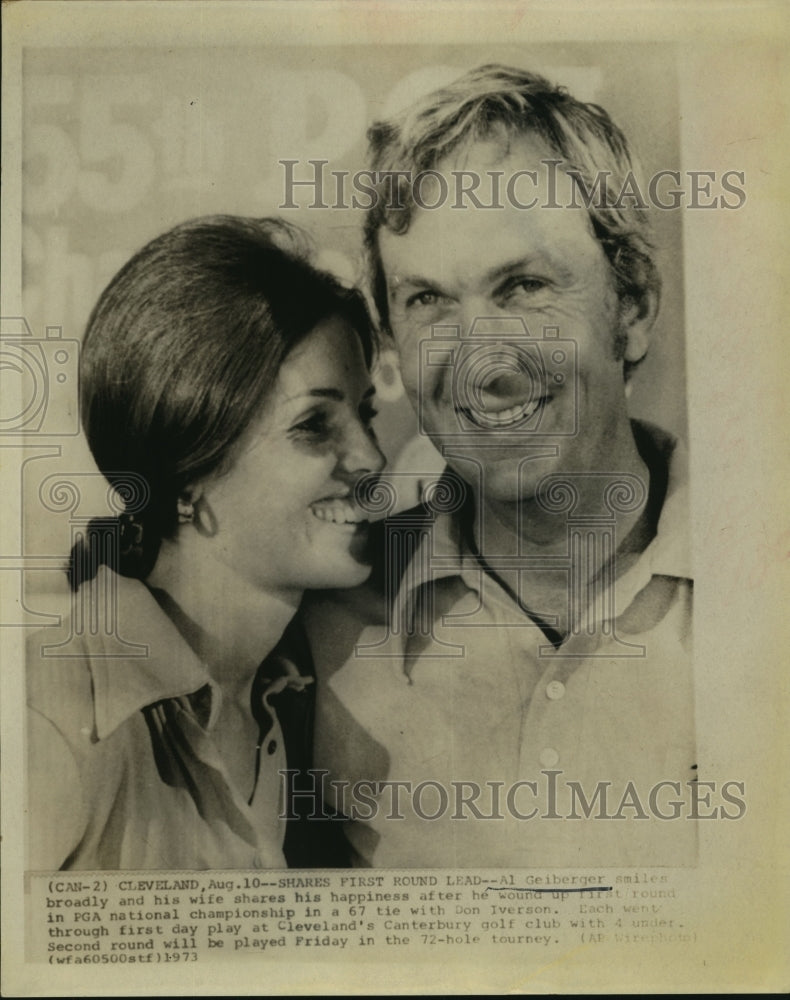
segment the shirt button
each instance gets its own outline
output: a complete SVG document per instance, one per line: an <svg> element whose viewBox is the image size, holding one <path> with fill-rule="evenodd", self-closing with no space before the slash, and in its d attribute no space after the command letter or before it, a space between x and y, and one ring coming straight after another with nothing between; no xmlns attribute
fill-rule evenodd
<svg viewBox="0 0 790 1000"><path fill-rule="evenodd" d="M550 768L555 766L559 761L559 753L553 748L547 747L542 750L539 756L539 760L542 766Z"/></svg>
<svg viewBox="0 0 790 1000"><path fill-rule="evenodd" d="M268 743L266 749L268 755L273 755L276 751L277 747L277 743L275 739L271 739Z"/></svg>
<svg viewBox="0 0 790 1000"><path fill-rule="evenodd" d="M551 700L559 700L565 695L565 686L561 681L553 680L546 686L546 695Z"/></svg>

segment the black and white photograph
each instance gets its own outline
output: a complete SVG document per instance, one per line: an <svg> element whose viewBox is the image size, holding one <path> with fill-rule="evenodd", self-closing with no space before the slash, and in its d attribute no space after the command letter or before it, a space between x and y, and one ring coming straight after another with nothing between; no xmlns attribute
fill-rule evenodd
<svg viewBox="0 0 790 1000"><path fill-rule="evenodd" d="M2 422L4 525L0 550L0 637L3 654L3 952L8 995L309 993L530 992L780 989L788 981L781 943L788 921L781 796L788 694L782 674L788 535L780 504L788 473L781 305L788 201L778 176L787 137L787 13L779 3L725 6L657 3L636 10L623 4L244 2L22 2L4 7Z"/></svg>

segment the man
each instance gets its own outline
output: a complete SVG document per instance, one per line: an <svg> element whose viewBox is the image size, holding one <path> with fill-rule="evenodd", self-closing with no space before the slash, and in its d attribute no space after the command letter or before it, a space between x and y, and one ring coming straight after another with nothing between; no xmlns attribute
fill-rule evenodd
<svg viewBox="0 0 790 1000"><path fill-rule="evenodd" d="M315 762L327 772L323 793L350 819L347 834L360 864L388 867L679 864L694 862L696 776L689 635L691 587L685 525L683 449L663 431L628 419L628 379L646 354L661 289L643 211L627 193L635 181L627 141L602 108L581 103L535 74L486 65L369 132L378 196L365 221L376 305L400 353L403 382L424 432L445 457L449 472L422 505L380 525L378 567L366 587L307 603L304 616L319 678ZM398 491L397 477L378 490Z"/></svg>

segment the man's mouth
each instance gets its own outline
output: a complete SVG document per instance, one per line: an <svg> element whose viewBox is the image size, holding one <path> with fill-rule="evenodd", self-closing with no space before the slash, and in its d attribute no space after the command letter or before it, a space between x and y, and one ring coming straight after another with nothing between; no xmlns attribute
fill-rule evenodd
<svg viewBox="0 0 790 1000"><path fill-rule="evenodd" d="M490 404L484 407L463 407L458 410L465 418L475 425L484 429L502 430L516 427L527 422L537 413L539 409L546 406L551 400L551 396L543 396L536 398L531 398L515 404L505 400L500 408Z"/></svg>
<svg viewBox="0 0 790 1000"><path fill-rule="evenodd" d="M354 503L352 497L348 496L327 497L310 504L310 508L315 517L323 521L339 525L348 525L355 526L368 520L366 513Z"/></svg>

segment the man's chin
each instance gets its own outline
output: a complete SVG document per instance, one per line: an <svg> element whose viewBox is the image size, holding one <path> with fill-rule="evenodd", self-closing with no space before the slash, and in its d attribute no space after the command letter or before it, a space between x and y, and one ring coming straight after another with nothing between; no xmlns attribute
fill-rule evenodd
<svg viewBox="0 0 790 1000"><path fill-rule="evenodd" d="M527 463L514 461L511 456L505 460L493 460L488 456L473 459L470 455L470 460L457 461L453 459L447 463L471 486L476 496L495 502L505 504L516 504L532 500L541 479L554 469L554 456L540 460L533 460Z"/></svg>
<svg viewBox="0 0 790 1000"><path fill-rule="evenodd" d="M531 483L518 485L509 483L495 484L488 486L483 495L484 501L504 505L515 505L525 503L533 500L535 496L535 485Z"/></svg>

